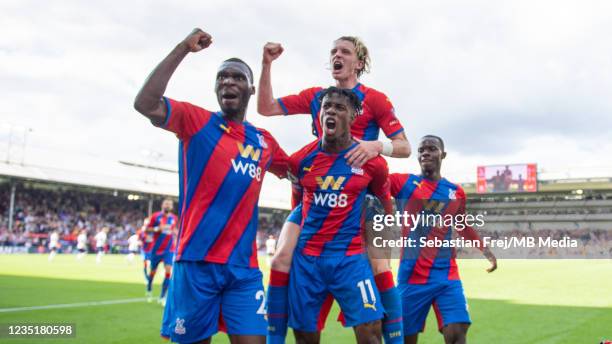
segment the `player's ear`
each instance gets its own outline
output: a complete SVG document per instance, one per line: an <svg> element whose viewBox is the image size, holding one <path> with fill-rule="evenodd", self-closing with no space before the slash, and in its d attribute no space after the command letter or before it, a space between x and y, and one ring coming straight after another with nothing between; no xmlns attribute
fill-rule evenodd
<svg viewBox="0 0 612 344"><path fill-rule="evenodd" d="M447 154L447 152L443 151L441 155L441 159L445 159Z"/></svg>
<svg viewBox="0 0 612 344"><path fill-rule="evenodd" d="M350 123L348 124L352 125L357 116L357 112L353 109L351 113L350 119Z"/></svg>
<svg viewBox="0 0 612 344"><path fill-rule="evenodd" d="M254 85L251 85L250 88L250 95L255 95L256 91L256 89Z"/></svg>
<svg viewBox="0 0 612 344"><path fill-rule="evenodd" d="M363 70L365 66L365 62L362 60L358 60L357 67L357 72L361 71Z"/></svg>

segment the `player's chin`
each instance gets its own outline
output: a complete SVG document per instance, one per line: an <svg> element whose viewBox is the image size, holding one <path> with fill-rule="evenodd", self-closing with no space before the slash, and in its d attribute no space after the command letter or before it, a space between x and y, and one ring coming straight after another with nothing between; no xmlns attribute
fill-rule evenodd
<svg viewBox="0 0 612 344"><path fill-rule="evenodd" d="M332 77L337 80L346 78L345 77L345 74L343 70L332 70Z"/></svg>
<svg viewBox="0 0 612 344"><path fill-rule="evenodd" d="M420 166L421 164L422 169L431 170L435 169L436 165L434 161L428 160L424 161L420 161Z"/></svg>
<svg viewBox="0 0 612 344"><path fill-rule="evenodd" d="M332 128L324 127L324 131L325 137L329 140L334 140L337 138L338 134L336 128Z"/></svg>
<svg viewBox="0 0 612 344"><path fill-rule="evenodd" d="M221 104L221 109L223 113L230 116L234 116L238 114L240 111L240 106L236 104L230 104L232 105L226 104Z"/></svg>

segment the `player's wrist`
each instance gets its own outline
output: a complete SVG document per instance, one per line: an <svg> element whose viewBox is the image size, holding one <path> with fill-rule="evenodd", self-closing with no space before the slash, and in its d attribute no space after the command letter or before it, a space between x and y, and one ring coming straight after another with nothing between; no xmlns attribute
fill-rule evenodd
<svg viewBox="0 0 612 344"><path fill-rule="evenodd" d="M175 51L181 54L187 55L191 50L189 46L189 45L188 41L184 40L185 41L181 41L175 48Z"/></svg>
<svg viewBox="0 0 612 344"><path fill-rule="evenodd" d="M392 142L379 142L380 144L380 154L390 157L394 154L393 153L394 148Z"/></svg>

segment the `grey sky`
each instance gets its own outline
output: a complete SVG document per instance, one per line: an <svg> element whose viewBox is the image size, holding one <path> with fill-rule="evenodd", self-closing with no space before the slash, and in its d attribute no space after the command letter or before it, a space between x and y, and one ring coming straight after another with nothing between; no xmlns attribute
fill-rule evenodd
<svg viewBox="0 0 612 344"><path fill-rule="evenodd" d="M609 42L611 3L606 1L514 1L505 3L486 1L416 1L376 4L370 1L314 1L306 3L238 1L197 1L183 2L149 1L111 2L63 1L59 2L3 1L0 5L0 79L1 122L11 124L16 133L23 127L34 129L27 136L26 160L35 164L42 149L62 160L80 154L127 160L147 160L142 151L151 149L163 154L155 163L175 166L177 147L174 135L155 128L132 109L133 97L151 69L194 27L198 26L213 36L214 44L203 52L188 56L170 83L167 95L215 110L217 106L213 91L214 74L220 61L235 55L250 63L258 80L262 46L267 41L282 42L286 51L273 66L273 85L276 96L294 93L306 87L332 84L326 62L332 40L344 34L361 36L370 49L373 61L372 72L362 78L363 83L386 93L392 101L414 147L419 137L432 132L445 138L449 154L444 173L454 181L474 181L478 164L537 162L545 177L612 176L612 115L612 46ZM271 131L286 150L292 152L311 141L309 116L265 118L256 114L252 98L248 120ZM416 159L390 161L393 171L416 170ZM0 132L0 154L6 154L7 125Z"/></svg>

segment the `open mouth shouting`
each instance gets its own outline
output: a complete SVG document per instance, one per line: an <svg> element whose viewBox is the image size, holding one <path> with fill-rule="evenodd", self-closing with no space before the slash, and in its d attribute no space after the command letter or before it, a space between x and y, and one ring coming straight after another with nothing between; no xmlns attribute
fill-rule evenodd
<svg viewBox="0 0 612 344"><path fill-rule="evenodd" d="M236 92L232 90L227 89L222 91L221 95L221 99L222 103L224 106L237 105L239 100L239 94Z"/></svg>
<svg viewBox="0 0 612 344"><path fill-rule="evenodd" d="M337 126L336 119L332 117L327 116L324 122L324 126L325 134L330 136L335 134L336 130L336 124Z"/></svg>
<svg viewBox="0 0 612 344"><path fill-rule="evenodd" d="M337 73L341 71L344 65L342 61L338 60L334 61L333 61L332 65L332 69L334 73Z"/></svg>

